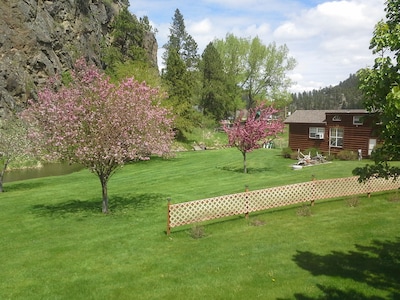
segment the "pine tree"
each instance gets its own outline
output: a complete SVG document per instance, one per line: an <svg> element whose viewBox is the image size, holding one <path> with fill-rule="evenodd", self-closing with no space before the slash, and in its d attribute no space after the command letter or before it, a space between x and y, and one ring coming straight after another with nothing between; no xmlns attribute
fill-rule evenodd
<svg viewBox="0 0 400 300"><path fill-rule="evenodd" d="M165 103L169 108L170 106L176 116L174 126L177 133L177 138L183 138L186 131L191 131L194 127L197 120L196 114L191 103L192 92L190 85L189 75L184 63L174 48L169 49L168 59L166 62L166 68L163 75L162 80L168 92L168 99L166 99Z"/></svg>
<svg viewBox="0 0 400 300"><path fill-rule="evenodd" d="M227 118L234 108L229 102L227 95L227 84L225 75L223 71L223 64L219 54L211 42L209 43L202 54L202 95L200 103L204 115L212 116L217 121Z"/></svg>
<svg viewBox="0 0 400 300"><path fill-rule="evenodd" d="M175 126L179 133L177 137L183 137L185 131L190 131L198 123L198 113L194 110L195 102L195 92L198 88L199 80L197 79L198 75L198 64L197 45L193 38L186 32L183 16L178 9L176 9L170 30L169 41L164 45L165 51L163 56L165 67L163 73L162 80L167 90L169 98L166 103L171 106L177 116Z"/></svg>
<svg viewBox="0 0 400 300"><path fill-rule="evenodd" d="M176 49L176 50L180 57L185 63L188 70L192 70L196 68L199 59L198 54L198 46L192 36L187 33L185 25L183 16L178 9L176 9L170 30L169 40L163 47L166 51L165 50L163 57L165 65L167 63L170 48L171 49Z"/></svg>

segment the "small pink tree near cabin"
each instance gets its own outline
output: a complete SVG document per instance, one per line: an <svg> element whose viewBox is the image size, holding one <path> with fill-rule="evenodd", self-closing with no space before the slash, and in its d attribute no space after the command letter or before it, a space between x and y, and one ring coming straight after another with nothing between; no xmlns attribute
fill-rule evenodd
<svg viewBox="0 0 400 300"><path fill-rule="evenodd" d="M243 154L244 168L244 173L247 173L246 158L247 153L259 148L262 146L262 142L266 140L267 137L276 137L277 134L283 132L284 125L282 120L274 119L273 116L278 111L272 107L267 107L262 104L250 110L249 109L247 117L244 121L244 114L242 111L230 128L226 123L223 127L228 136L228 144L237 148Z"/></svg>
<svg viewBox="0 0 400 300"><path fill-rule="evenodd" d="M159 105L160 92L131 78L125 80L118 85L111 84L110 79L93 66L88 66L82 58L76 62L75 69L72 73L72 82L67 86L63 86L57 90L52 89L52 84L38 93L38 102L32 102L25 114L35 130L30 133L34 141L39 142L37 146L41 153L49 159L58 159L81 164L97 175L100 180L102 188L102 213L109 213L108 202L107 183L116 170L128 161L147 160L151 154L164 155L170 151L170 146L173 140L172 121L169 111Z"/></svg>

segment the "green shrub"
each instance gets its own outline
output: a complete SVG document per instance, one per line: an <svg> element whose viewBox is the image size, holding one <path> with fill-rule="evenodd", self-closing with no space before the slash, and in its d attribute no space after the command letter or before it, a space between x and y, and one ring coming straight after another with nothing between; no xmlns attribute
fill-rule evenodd
<svg viewBox="0 0 400 300"><path fill-rule="evenodd" d="M282 156L285 158L291 158L291 156L293 152L293 150L289 147L285 147L287 148L283 148L281 154L282 152Z"/></svg>
<svg viewBox="0 0 400 300"><path fill-rule="evenodd" d="M398 191L396 191L396 192L388 197L388 201L391 202L400 202L400 196Z"/></svg>
<svg viewBox="0 0 400 300"><path fill-rule="evenodd" d="M309 205L303 204L302 206L297 209L296 213L298 216L302 216L306 217L307 216L311 216L312 212L311 214L311 207Z"/></svg>
<svg viewBox="0 0 400 300"><path fill-rule="evenodd" d="M287 148L283 148L281 153L282 155L282 157L287 158L294 159L292 160L297 160L298 158L298 153L297 151L293 151L290 147L285 147Z"/></svg>
<svg viewBox="0 0 400 300"><path fill-rule="evenodd" d="M262 226L266 224L266 222L262 220L256 219L252 220L249 224L252 226Z"/></svg>
<svg viewBox="0 0 400 300"><path fill-rule="evenodd" d="M358 158L358 154L356 152L349 150L342 150L337 154L337 158L341 160L345 160L347 161L352 160L356 160Z"/></svg>
<svg viewBox="0 0 400 300"><path fill-rule="evenodd" d="M348 206L351 207L357 207L360 203L360 201L358 197L356 196L349 198L346 200Z"/></svg>
<svg viewBox="0 0 400 300"><path fill-rule="evenodd" d="M291 151L290 157L291 159L296 160L298 159L298 155L299 156L297 151L293 151L292 153Z"/></svg>
<svg viewBox="0 0 400 300"><path fill-rule="evenodd" d="M317 153L321 154L322 153L318 150L320 149L314 148L308 148L303 151L305 152L301 152L305 155L311 154L310 155L312 156L310 157L314 157L318 154Z"/></svg>
<svg viewBox="0 0 400 300"><path fill-rule="evenodd" d="M336 157L332 154L327 154L329 155L324 155L326 160L328 161L332 161L336 159Z"/></svg>
<svg viewBox="0 0 400 300"><path fill-rule="evenodd" d="M194 239L199 239L205 237L205 231L204 226L195 224L189 231L189 235Z"/></svg>

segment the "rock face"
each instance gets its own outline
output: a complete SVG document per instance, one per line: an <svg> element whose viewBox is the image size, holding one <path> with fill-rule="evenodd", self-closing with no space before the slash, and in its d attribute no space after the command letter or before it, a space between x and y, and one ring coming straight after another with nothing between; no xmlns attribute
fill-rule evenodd
<svg viewBox="0 0 400 300"><path fill-rule="evenodd" d="M20 109L24 107L28 99L35 98L37 89L46 82L49 76L62 73L70 69L76 58L85 57L100 67L101 47L109 42L110 25L114 17L121 9L127 5L128 1L124 0L56 0L52 1L36 0L1 0L0 5L1 16L0 21L0 117L12 109ZM147 35L147 51L157 65L157 44L154 35Z"/></svg>

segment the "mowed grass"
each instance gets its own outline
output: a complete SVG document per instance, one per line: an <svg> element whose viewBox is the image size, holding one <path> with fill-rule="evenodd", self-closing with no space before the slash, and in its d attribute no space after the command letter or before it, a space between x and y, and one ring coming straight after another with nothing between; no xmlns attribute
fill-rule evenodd
<svg viewBox="0 0 400 300"><path fill-rule="evenodd" d="M0 299L400 299L400 238L399 227L400 203L395 192L358 197L359 205L350 208L345 198L317 202L308 217L299 214L299 205L252 214L248 220L241 215L202 224L206 233L203 238L195 239L189 234L192 226L173 229L170 237L165 234L167 213L166 209L168 196L174 203L245 191L246 184L252 190L312 180L312 175L319 179L351 176L351 170L366 163L357 161L345 162L339 161L294 171L290 167L293 161L281 158L279 150L260 149L248 155L249 174L242 174L242 157L239 151L232 149L179 153L171 160L154 159L125 166L111 178L109 185L110 206L112 213L105 215L101 214L100 184L96 176L85 170L68 175L23 181L5 184L5 193L0 194Z"/></svg>

